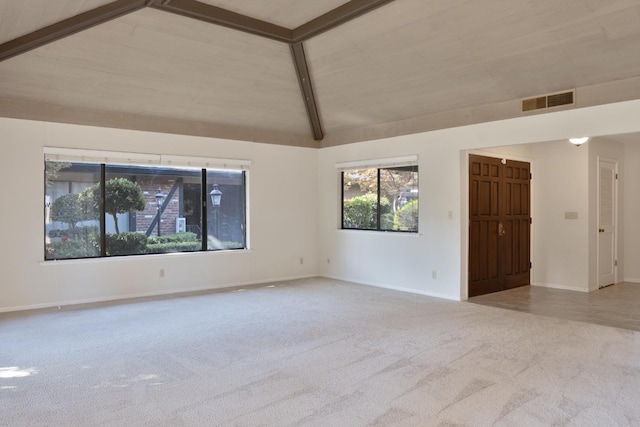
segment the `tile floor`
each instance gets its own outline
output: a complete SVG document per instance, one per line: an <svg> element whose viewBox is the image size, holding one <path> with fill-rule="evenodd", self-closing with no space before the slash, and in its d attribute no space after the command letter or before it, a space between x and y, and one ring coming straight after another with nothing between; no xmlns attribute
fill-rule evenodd
<svg viewBox="0 0 640 427"><path fill-rule="evenodd" d="M509 290L470 298L468 302L552 317L626 329L640 331L640 283L621 283L587 293L529 286Z"/></svg>

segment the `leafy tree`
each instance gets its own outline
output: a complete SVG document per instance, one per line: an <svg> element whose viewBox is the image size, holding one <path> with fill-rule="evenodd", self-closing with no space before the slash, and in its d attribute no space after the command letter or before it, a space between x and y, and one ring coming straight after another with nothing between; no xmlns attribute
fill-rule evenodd
<svg viewBox="0 0 640 427"><path fill-rule="evenodd" d="M398 197L404 191L417 187L418 181L417 166L401 166L399 167L389 167L380 169L380 194L392 202L394 211L400 208ZM373 193L377 193L378 189L378 168L371 168L369 169L362 169L345 171L343 176L344 188L345 191L358 192L362 194Z"/></svg>
<svg viewBox="0 0 640 427"><path fill-rule="evenodd" d="M53 182L58 176L58 172L63 169L70 167L72 163L65 162L45 161L45 180L46 186L51 186Z"/></svg>
<svg viewBox="0 0 640 427"><path fill-rule="evenodd" d="M123 213L140 211L145 209L146 205L142 191L138 184L125 178L118 177L106 181L105 186L105 212L113 216L116 234L120 234L117 218L118 213ZM87 197L92 198L94 206L99 206L100 200L100 183L86 190ZM99 208L94 211L99 212Z"/></svg>

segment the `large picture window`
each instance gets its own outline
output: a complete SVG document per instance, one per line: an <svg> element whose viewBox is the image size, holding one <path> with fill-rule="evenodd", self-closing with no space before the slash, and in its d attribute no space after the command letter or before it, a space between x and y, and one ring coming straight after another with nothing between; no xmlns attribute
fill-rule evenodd
<svg viewBox="0 0 640 427"><path fill-rule="evenodd" d="M418 165L403 166L397 166L369 168L346 169L341 171L342 183L342 229L350 229L384 231L411 232L418 232Z"/></svg>
<svg viewBox="0 0 640 427"><path fill-rule="evenodd" d="M45 155L45 260L52 260L184 252L246 249L246 171L221 169L156 165L145 165L58 160Z"/></svg>

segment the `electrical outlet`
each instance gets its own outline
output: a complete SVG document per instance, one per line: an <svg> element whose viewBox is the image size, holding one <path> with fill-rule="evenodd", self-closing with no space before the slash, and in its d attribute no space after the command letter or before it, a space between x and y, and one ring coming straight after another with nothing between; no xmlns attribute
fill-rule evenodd
<svg viewBox="0 0 640 427"><path fill-rule="evenodd" d="M304 258L302 257L300 257L300 264L303 265L304 263Z"/></svg>
<svg viewBox="0 0 640 427"><path fill-rule="evenodd" d="M327 262L328 265L329 263L330 265L331 261L328 257Z"/></svg>
<svg viewBox="0 0 640 427"><path fill-rule="evenodd" d="M432 272L432 279L436 279L437 277L437 272L438 271L434 270Z"/></svg>
<svg viewBox="0 0 640 427"><path fill-rule="evenodd" d="M164 278L165 274L165 270L163 268L159 270L159 274L160 278Z"/></svg>

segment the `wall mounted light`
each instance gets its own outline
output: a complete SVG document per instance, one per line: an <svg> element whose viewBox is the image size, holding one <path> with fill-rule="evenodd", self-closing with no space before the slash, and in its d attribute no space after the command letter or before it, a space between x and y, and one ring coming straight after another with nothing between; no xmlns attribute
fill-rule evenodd
<svg viewBox="0 0 640 427"><path fill-rule="evenodd" d="M569 141L572 144L576 146L579 146L585 143L589 140L589 137L577 137L575 138L570 138Z"/></svg>

